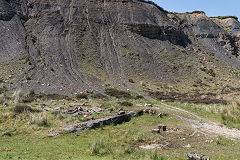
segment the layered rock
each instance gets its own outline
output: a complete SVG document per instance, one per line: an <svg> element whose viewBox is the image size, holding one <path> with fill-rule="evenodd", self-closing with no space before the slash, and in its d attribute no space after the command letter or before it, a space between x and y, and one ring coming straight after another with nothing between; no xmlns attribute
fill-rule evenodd
<svg viewBox="0 0 240 160"><path fill-rule="evenodd" d="M42 0L0 0L0 7L0 41L2 45L0 47L0 63L16 61L24 56L29 61L19 74L15 76L11 86L12 91L21 87L24 90L33 90L44 92L59 93L64 94L78 92L85 90L102 91L107 82L117 86L129 86L128 79L133 77L137 79L143 79L151 77L151 81L158 81L170 83L178 83L184 75L195 78L192 73L197 73L198 67L203 64L197 61L201 58L196 56L200 49L206 48L226 62L232 66L240 69L240 61L236 58L238 55L238 47L235 39L226 31L201 12L187 13L183 14L169 13L152 3L138 0L77 0L50 1ZM185 65L187 59L191 62L196 62L196 64ZM208 54L205 58L210 58Z"/></svg>
<svg viewBox="0 0 240 160"><path fill-rule="evenodd" d="M11 6L7 1L3 0L1 0L0 3L0 20L9 20L13 17L15 13Z"/></svg>

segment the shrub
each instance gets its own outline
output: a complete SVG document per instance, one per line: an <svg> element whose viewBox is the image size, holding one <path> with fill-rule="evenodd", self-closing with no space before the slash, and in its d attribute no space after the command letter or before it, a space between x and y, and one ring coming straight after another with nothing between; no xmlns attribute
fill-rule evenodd
<svg viewBox="0 0 240 160"><path fill-rule="evenodd" d="M30 56L29 55L24 57L23 56L24 62L25 64L30 62Z"/></svg>
<svg viewBox="0 0 240 160"><path fill-rule="evenodd" d="M88 95L84 93L80 93L76 95L76 98L79 99L88 99Z"/></svg>
<svg viewBox="0 0 240 160"><path fill-rule="evenodd" d="M131 79L127 80L131 83L135 83L133 79Z"/></svg>
<svg viewBox="0 0 240 160"><path fill-rule="evenodd" d="M5 96L4 95L0 95L0 104L3 104L5 101Z"/></svg>
<svg viewBox="0 0 240 160"><path fill-rule="evenodd" d="M205 12L203 11L195 11L191 12L185 12L188 14L205 14Z"/></svg>
<svg viewBox="0 0 240 160"><path fill-rule="evenodd" d="M8 132L4 132L2 135L2 136L6 136L10 137L14 134L10 131L6 131Z"/></svg>
<svg viewBox="0 0 240 160"><path fill-rule="evenodd" d="M6 86L2 86L4 87L0 88L0 94L1 94L7 91L8 90Z"/></svg>
<svg viewBox="0 0 240 160"><path fill-rule="evenodd" d="M118 103L123 106L132 106L134 105L130 102L125 101L123 102Z"/></svg>
<svg viewBox="0 0 240 160"><path fill-rule="evenodd" d="M112 149L112 145L104 141L107 141L105 140L100 140L102 139L95 141L90 145L90 151L92 155L102 155L109 154L113 153Z"/></svg>
<svg viewBox="0 0 240 160"><path fill-rule="evenodd" d="M4 81L4 80L0 79L0 84L5 82Z"/></svg>
<svg viewBox="0 0 240 160"><path fill-rule="evenodd" d="M121 91L117 89L113 88L106 88L105 91L106 94L113 97L120 98L128 98L129 99L134 98L131 94L125 91Z"/></svg>
<svg viewBox="0 0 240 160"><path fill-rule="evenodd" d="M239 124L240 122L240 108L239 106L235 106L235 107L230 108L232 109L225 107L221 110L221 114L222 122L223 124L228 126L231 127L238 128L239 130L240 126Z"/></svg>
<svg viewBox="0 0 240 160"><path fill-rule="evenodd" d="M233 143L232 140L226 138L221 136L220 135L217 139L216 143L218 144L216 145L227 145Z"/></svg>
<svg viewBox="0 0 240 160"><path fill-rule="evenodd" d="M27 81L31 80L31 77L30 76L26 76L26 80L29 80Z"/></svg>
<svg viewBox="0 0 240 160"><path fill-rule="evenodd" d="M126 156L126 154L131 154L135 152L136 151L134 147L127 145L128 146L124 146L123 151L123 152Z"/></svg>
<svg viewBox="0 0 240 160"><path fill-rule="evenodd" d="M91 97L98 99L103 99L107 97L107 96L104 95L100 93L97 93L95 94Z"/></svg>
<svg viewBox="0 0 240 160"><path fill-rule="evenodd" d="M236 99L235 102L237 106L240 106L240 100L238 99Z"/></svg>
<svg viewBox="0 0 240 160"><path fill-rule="evenodd" d="M29 95L35 95L35 91L33 90L32 89L29 93Z"/></svg>
<svg viewBox="0 0 240 160"><path fill-rule="evenodd" d="M219 16L216 18L222 19L233 18L237 20L238 20L238 17L234 16Z"/></svg>
<svg viewBox="0 0 240 160"><path fill-rule="evenodd" d="M164 157L160 157L156 151L154 151L154 154L153 152L150 158L153 160L165 160L165 158Z"/></svg>
<svg viewBox="0 0 240 160"><path fill-rule="evenodd" d="M144 97L140 95L138 95L137 94L136 99L144 99Z"/></svg>
<svg viewBox="0 0 240 160"><path fill-rule="evenodd" d="M48 94L42 93L36 94L33 90L28 93L25 93L25 94L21 92L18 93L16 97L18 97L18 102L23 103L30 103L38 99L47 100L57 100L68 99L66 100L71 99L67 96L56 94Z"/></svg>
<svg viewBox="0 0 240 160"><path fill-rule="evenodd" d="M46 127L50 126L50 123L49 122L46 114L41 114L36 116L32 114L30 116L30 123L33 124L38 124L36 125Z"/></svg>
<svg viewBox="0 0 240 160"><path fill-rule="evenodd" d="M30 91L29 93L25 94L21 94L19 97L19 102L22 103L30 103L36 100L37 98L34 92Z"/></svg>
<svg viewBox="0 0 240 160"><path fill-rule="evenodd" d="M14 112L17 113L29 112L33 112L34 111L30 106L22 105L16 105L14 108Z"/></svg>
<svg viewBox="0 0 240 160"><path fill-rule="evenodd" d="M67 96L63 95L55 94L50 94L40 93L36 95L36 99L37 98L45 100L62 100L63 99L70 100L71 98Z"/></svg>

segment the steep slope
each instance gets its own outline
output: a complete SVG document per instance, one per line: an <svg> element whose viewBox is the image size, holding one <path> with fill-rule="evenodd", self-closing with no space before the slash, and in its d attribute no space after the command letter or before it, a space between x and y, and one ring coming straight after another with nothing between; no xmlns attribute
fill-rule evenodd
<svg viewBox="0 0 240 160"><path fill-rule="evenodd" d="M132 79L137 82L146 81L157 86L167 83L167 84L184 86L188 89L192 90L193 85L206 83L205 88L201 86L202 90L218 88L213 81L219 81L219 85L225 84L226 80L232 79L232 84L237 85L240 65L238 58L238 48L234 38L226 31L201 12L180 14L169 13L152 3L143 1L133 0L66 0L62 1L28 0L0 0L0 24L1 35L0 60L1 68L7 68L13 63L17 63L20 71L14 75L8 87L12 90L18 89L29 90L33 89L37 91L63 94L79 92L84 90L101 91L109 85L127 88L138 88L140 82L133 86L127 80ZM25 67L21 68L24 59ZM9 78L2 77L6 82Z"/></svg>
<svg viewBox="0 0 240 160"><path fill-rule="evenodd" d="M226 30L231 34L236 35L234 36L239 36L240 34L240 24L238 20L238 19L235 18L230 16L229 17L227 16L222 18L220 17L211 17L212 20L217 24Z"/></svg>

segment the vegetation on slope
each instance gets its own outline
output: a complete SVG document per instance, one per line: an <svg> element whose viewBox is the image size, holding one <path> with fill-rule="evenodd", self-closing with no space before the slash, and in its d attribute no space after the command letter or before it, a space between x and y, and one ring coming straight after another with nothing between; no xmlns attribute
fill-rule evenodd
<svg viewBox="0 0 240 160"><path fill-rule="evenodd" d="M232 18L238 21L238 17L234 16L219 16L215 17L209 17L212 18L225 19Z"/></svg>

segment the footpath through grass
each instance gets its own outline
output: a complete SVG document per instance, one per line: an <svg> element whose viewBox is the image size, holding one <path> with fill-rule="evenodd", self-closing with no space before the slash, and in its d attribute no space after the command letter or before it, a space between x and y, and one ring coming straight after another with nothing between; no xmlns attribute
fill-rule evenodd
<svg viewBox="0 0 240 160"><path fill-rule="evenodd" d="M170 102L166 102L166 104L181 108L194 113L201 117L204 117L216 122L218 122L230 128L235 128L240 129L240 105L235 103L225 105L217 104L194 104L188 103Z"/></svg>

